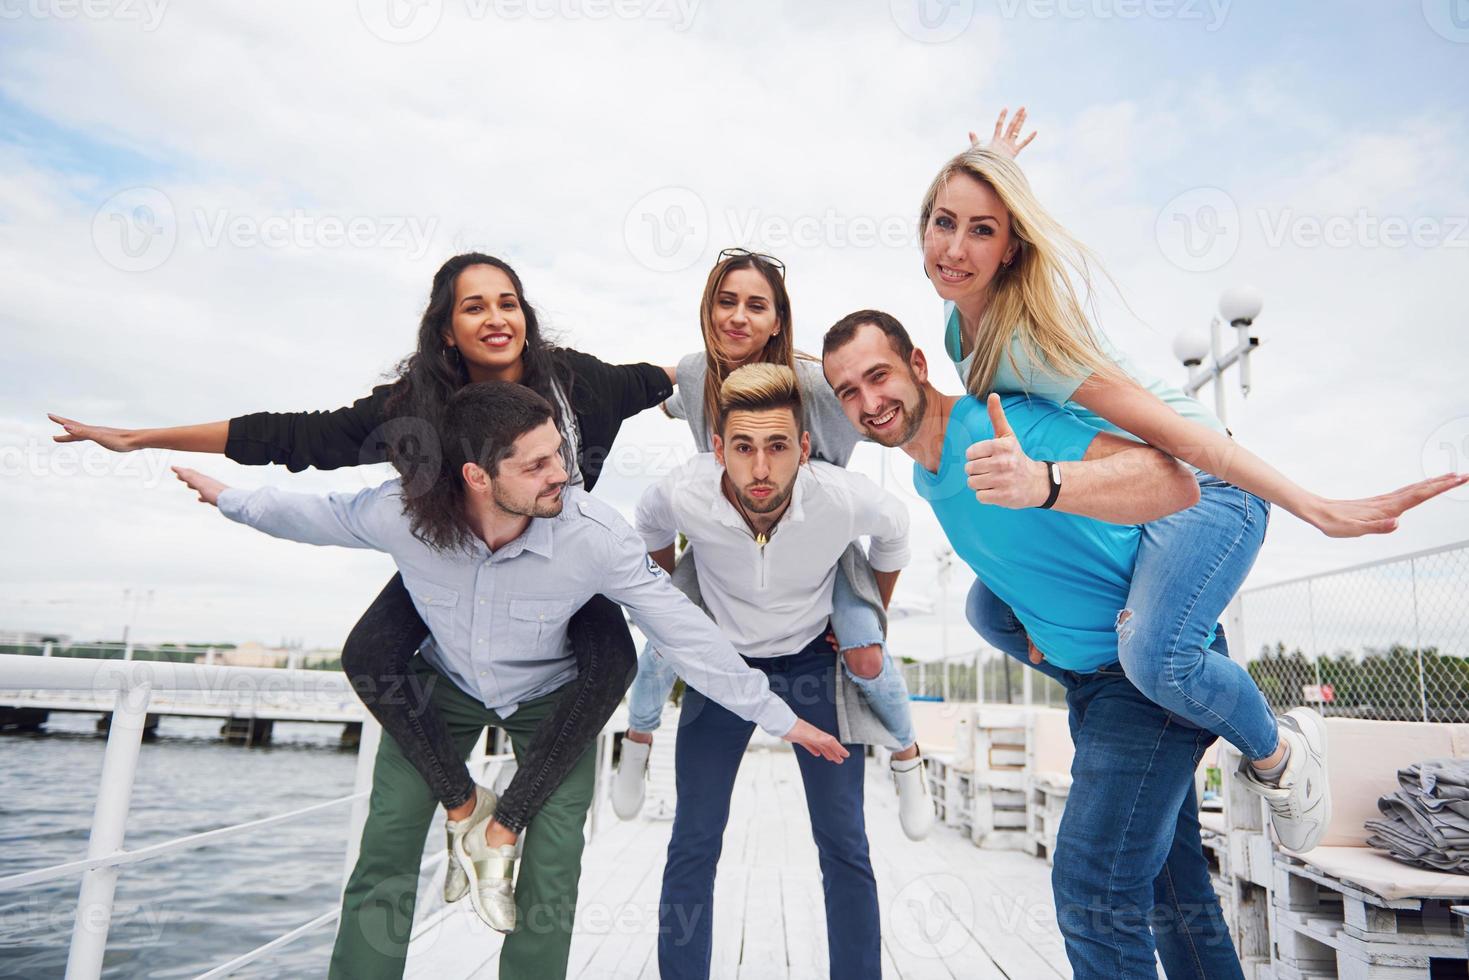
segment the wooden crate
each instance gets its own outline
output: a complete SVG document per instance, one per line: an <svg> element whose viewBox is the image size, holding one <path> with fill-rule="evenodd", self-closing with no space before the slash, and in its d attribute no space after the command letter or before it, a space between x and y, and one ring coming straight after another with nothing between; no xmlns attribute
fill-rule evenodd
<svg viewBox="0 0 1469 980"><path fill-rule="evenodd" d="M1463 931L1450 910L1455 900L1438 898L1387 898L1338 878L1285 853L1277 853L1274 869L1271 930L1278 976L1282 967L1304 976L1338 977L1342 980L1423 980L1444 974L1434 972L1434 961L1467 961ZM1449 964L1440 962L1440 972Z"/></svg>
<svg viewBox="0 0 1469 980"><path fill-rule="evenodd" d="M1027 830L1025 850L1033 856L1045 859L1049 865L1053 863L1057 832L1063 815L1072 780L1068 773L1033 773L1027 780Z"/></svg>

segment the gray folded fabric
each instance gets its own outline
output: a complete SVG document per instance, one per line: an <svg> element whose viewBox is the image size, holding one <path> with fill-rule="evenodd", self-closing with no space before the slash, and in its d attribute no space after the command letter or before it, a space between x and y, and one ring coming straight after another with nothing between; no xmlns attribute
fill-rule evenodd
<svg viewBox="0 0 1469 980"><path fill-rule="evenodd" d="M1431 759L1411 764L1398 771L1400 789L1378 799L1378 807L1383 817L1364 822L1369 834L1366 844L1385 851L1396 860L1437 871L1469 874L1469 760Z"/></svg>

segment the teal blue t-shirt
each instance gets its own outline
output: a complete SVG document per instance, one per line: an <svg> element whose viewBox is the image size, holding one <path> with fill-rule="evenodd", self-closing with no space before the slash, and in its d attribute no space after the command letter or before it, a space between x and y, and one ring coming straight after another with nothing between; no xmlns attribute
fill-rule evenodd
<svg viewBox="0 0 1469 980"><path fill-rule="evenodd" d="M996 596L1010 606L1036 645L1056 667L1085 673L1118 661L1116 617L1126 606L1140 539L1139 525L1119 525L1052 510L1007 508L980 503L968 486L964 466L969 445L995 435L985 405L970 395L958 400L949 417L939 472L934 475L915 463L914 480L917 493L929 502L952 547ZM1072 461L1081 460L1098 431L1049 400L1011 394L1001 402L1022 449L1033 459Z"/></svg>
<svg viewBox="0 0 1469 980"><path fill-rule="evenodd" d="M991 389L1003 394L1026 393L1055 401L1081 420L1096 428L1139 441L1137 437L1070 399L1084 380L1035 363L1018 339L1011 343L1008 356L1001 357ZM1123 372L1185 418L1221 433L1228 431L1215 414L1195 398L1141 369L1102 333L1098 331L1097 340L1102 350ZM969 371L975 354L963 356L958 313L954 304L948 301L945 305L945 347L947 355L958 371L961 384L967 387Z"/></svg>

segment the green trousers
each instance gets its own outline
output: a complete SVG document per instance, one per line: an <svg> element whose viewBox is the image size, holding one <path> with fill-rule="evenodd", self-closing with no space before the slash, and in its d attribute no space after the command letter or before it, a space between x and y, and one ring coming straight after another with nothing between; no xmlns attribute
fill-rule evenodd
<svg viewBox="0 0 1469 980"><path fill-rule="evenodd" d="M346 887L329 975L332 980L373 980L402 978L413 921L417 888L426 835L438 801L391 737L384 734L376 757L368 816L362 833L359 856ZM517 930L505 938L499 964L501 980L562 980L566 974L584 845L583 824L592 799L596 754L589 749L526 828L516 888ZM416 656L412 664L422 684L431 684L431 702L444 718L461 756L466 757L487 724L501 727L509 734L517 760L527 751L532 731L551 711L558 692L522 704L508 719L499 717Z"/></svg>

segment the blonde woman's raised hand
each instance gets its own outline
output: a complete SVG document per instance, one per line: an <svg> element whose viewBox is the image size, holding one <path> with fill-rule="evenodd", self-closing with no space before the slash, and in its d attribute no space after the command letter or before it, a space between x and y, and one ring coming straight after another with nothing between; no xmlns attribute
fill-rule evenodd
<svg viewBox="0 0 1469 980"><path fill-rule="evenodd" d="M1013 159L1038 135L1033 129L1024 139L1020 139L1027 113L1026 108L1022 106L1006 126L1006 120L1009 112L1008 107L1002 109L997 119L990 143L982 144L976 132L972 131L968 133L971 146L984 145L989 149Z"/></svg>
<svg viewBox="0 0 1469 980"><path fill-rule="evenodd" d="M1389 533L1395 530L1403 513L1447 491L1455 489L1469 482L1469 474L1450 473L1422 481L1379 496L1355 500L1321 500L1308 511L1307 519L1327 536L1340 538Z"/></svg>

